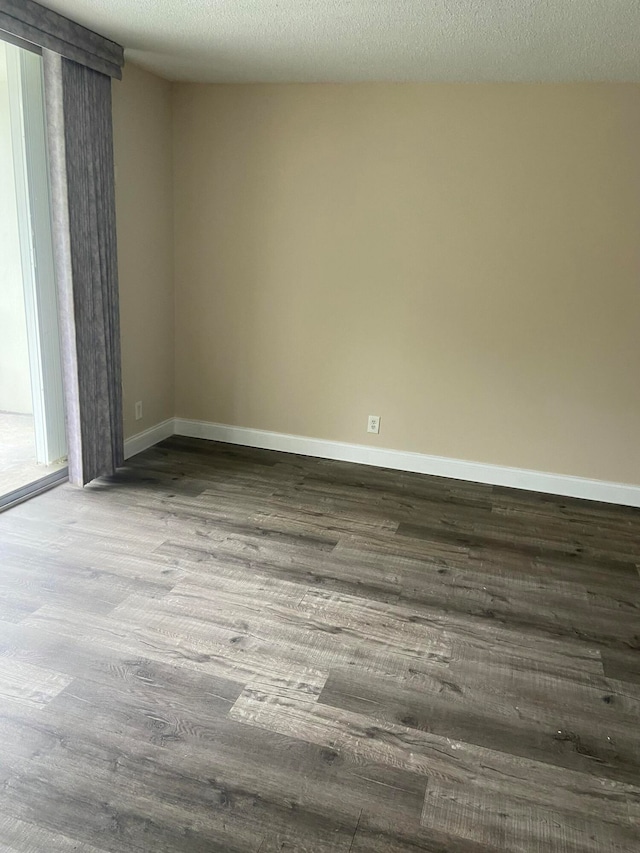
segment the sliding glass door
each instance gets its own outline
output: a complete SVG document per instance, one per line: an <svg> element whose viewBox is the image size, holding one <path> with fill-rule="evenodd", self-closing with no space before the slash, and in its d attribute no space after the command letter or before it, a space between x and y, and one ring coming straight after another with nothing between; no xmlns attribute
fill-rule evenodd
<svg viewBox="0 0 640 853"><path fill-rule="evenodd" d="M66 452L56 283L54 276L50 201L45 129L41 55L32 51L0 40L0 509L63 478L66 473Z"/></svg>

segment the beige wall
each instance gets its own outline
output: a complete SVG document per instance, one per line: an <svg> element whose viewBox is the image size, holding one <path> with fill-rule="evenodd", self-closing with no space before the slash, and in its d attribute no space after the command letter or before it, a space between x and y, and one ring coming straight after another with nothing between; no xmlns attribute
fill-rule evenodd
<svg viewBox="0 0 640 853"><path fill-rule="evenodd" d="M173 217L171 113L171 84L128 63L122 81L113 83L113 106L116 177L116 194L123 374L125 436L129 437L174 415L174 368ZM135 401L143 401L143 420L135 421Z"/></svg>
<svg viewBox="0 0 640 853"><path fill-rule="evenodd" d="M640 484L640 85L174 85L174 167L176 258L176 403L178 416L525 468ZM380 436L366 435L366 418L371 412L383 418Z"/></svg>

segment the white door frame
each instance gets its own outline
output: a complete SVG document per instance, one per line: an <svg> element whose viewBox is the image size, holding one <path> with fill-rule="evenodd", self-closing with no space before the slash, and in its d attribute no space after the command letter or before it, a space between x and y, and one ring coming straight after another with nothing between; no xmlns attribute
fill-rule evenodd
<svg viewBox="0 0 640 853"><path fill-rule="evenodd" d="M58 300L54 268L50 195L43 92L42 59L38 54L6 43L6 53L15 180L30 367L37 463L51 464L67 457L58 314Z"/></svg>

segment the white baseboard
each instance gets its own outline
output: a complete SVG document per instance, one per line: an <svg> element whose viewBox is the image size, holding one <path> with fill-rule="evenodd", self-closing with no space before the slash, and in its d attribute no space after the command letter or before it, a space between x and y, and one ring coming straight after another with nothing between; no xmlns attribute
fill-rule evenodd
<svg viewBox="0 0 640 853"><path fill-rule="evenodd" d="M640 486L575 477L428 455L272 432L180 418L175 418L173 431L179 435L331 459L488 484L636 507L640 507Z"/></svg>
<svg viewBox="0 0 640 853"><path fill-rule="evenodd" d="M175 418L170 418L133 436L125 440L124 445L124 450L125 460L149 448L163 440L169 437L175 433Z"/></svg>

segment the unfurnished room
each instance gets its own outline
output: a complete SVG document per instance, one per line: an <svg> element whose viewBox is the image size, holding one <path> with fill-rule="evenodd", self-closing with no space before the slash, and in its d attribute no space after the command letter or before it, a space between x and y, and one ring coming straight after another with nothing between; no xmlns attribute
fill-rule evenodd
<svg viewBox="0 0 640 853"><path fill-rule="evenodd" d="M640 4L627 0L0 0L0 851L26 853L639 853L640 838Z"/></svg>

